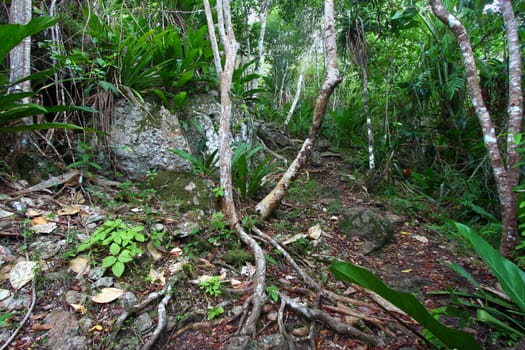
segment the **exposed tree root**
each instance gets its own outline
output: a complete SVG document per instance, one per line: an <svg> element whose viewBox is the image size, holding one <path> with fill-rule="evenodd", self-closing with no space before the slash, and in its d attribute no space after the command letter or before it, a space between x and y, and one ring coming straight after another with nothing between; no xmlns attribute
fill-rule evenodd
<svg viewBox="0 0 525 350"><path fill-rule="evenodd" d="M307 318L313 321L320 321L329 328L339 333L354 336L376 346L385 342L381 339L367 334L358 330L350 325L342 323L340 320L333 319L329 315L318 309L310 309L303 305L292 300L283 293L278 293L282 300L292 309ZM253 229L256 234L277 249L288 262L298 273L308 286L311 289L317 293L316 300L317 308L320 303L320 297L323 296L329 298L342 299L346 302L354 303L358 300L343 297L324 289L304 271L283 247L275 240L271 237L267 235L255 226ZM368 321L381 329L385 328L383 323L376 319L355 312L352 316ZM359 302L359 304L363 304L369 307L366 303ZM393 334L391 332L386 334ZM333 323L334 327L331 326Z"/></svg>
<svg viewBox="0 0 525 350"><path fill-rule="evenodd" d="M281 300L281 304L278 313L278 320L277 318L280 333L284 340L286 341L287 345L287 349L291 350L295 350L295 346L293 340L293 339L288 333L284 324L284 312L286 304L282 298Z"/></svg>
<svg viewBox="0 0 525 350"><path fill-rule="evenodd" d="M158 322L156 327L149 340L142 346L142 350L149 350L155 343L166 326L167 323L166 306L171 298L172 294L171 293L172 287L169 285L164 296L157 308L158 314Z"/></svg>
<svg viewBox="0 0 525 350"><path fill-rule="evenodd" d="M108 339L109 349L113 347L118 334L124 323L128 318L142 311L155 301L162 297L161 301L157 307L158 321L157 325L152 335L142 348L142 350L147 350L151 348L158 338L166 326L167 322L166 307L172 296L172 289L176 282L178 282L182 275L180 273L171 277L167 282L163 289L157 292L150 293L143 301L138 304L132 306L123 312L114 323L112 332Z"/></svg>
<svg viewBox="0 0 525 350"><path fill-rule="evenodd" d="M266 262L264 257L264 253L261 247L254 238L249 235L239 223L236 223L235 229L242 242L249 246L252 250L254 254L256 268L253 294L250 300L252 306L251 310L244 323L241 324L240 329L240 335L250 335L255 336L256 332L256 324L260 318L264 304L266 301L265 287L266 269Z"/></svg>
<svg viewBox="0 0 525 350"><path fill-rule="evenodd" d="M306 306L295 301L282 293L279 293L280 299L291 309L309 320L321 322L328 328L340 334L347 335L362 340L371 345L376 346L386 345L382 338L365 333L348 324L342 322L338 319L332 317L328 314L320 310L306 307Z"/></svg>

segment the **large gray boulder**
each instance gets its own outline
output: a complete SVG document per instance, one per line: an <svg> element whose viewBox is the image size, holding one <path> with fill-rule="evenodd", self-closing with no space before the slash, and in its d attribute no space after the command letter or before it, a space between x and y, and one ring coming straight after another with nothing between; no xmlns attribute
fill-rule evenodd
<svg viewBox="0 0 525 350"><path fill-rule="evenodd" d="M368 254L373 251L381 248L391 241L394 236L394 232L391 221L385 213L377 209L369 207L352 207L350 208L344 208L339 218L339 232L352 237L357 237L365 242L362 249L361 253Z"/></svg>
<svg viewBox="0 0 525 350"><path fill-rule="evenodd" d="M118 167L127 177L137 179L146 175L149 170L190 170L189 162L169 151L170 147L189 150L188 143L178 118L163 107L159 107L147 102L142 106L137 106L125 100L118 100L112 111L112 126L110 132L110 145Z"/></svg>
<svg viewBox="0 0 525 350"><path fill-rule="evenodd" d="M219 128L221 108L218 98L216 94L200 95L192 95L182 111L181 119L186 125L185 129L190 148L193 153L202 152L209 155L219 149ZM253 127L250 127L251 122L247 113L234 105L232 109L231 123L232 139L233 142L246 142L251 143Z"/></svg>
<svg viewBox="0 0 525 350"><path fill-rule="evenodd" d="M217 95L212 94L206 95L196 95L189 97L184 108L176 113L172 113L165 108L147 101L143 106L138 106L124 99L118 100L112 110L112 120L110 132L110 146L118 168L125 176L135 179L141 178L149 171L157 170L180 171L188 171L192 168L190 163L168 150L175 148L187 151L195 155L202 153L209 155L219 148L219 138L218 133L221 108ZM249 119L241 109L233 107L232 126L233 141L251 142Z"/></svg>

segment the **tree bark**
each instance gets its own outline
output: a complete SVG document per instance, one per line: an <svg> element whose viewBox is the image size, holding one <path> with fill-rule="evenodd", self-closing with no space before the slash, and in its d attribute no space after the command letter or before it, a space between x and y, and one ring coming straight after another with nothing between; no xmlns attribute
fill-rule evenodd
<svg viewBox="0 0 525 350"><path fill-rule="evenodd" d="M325 79L316 101L314 109L312 123L308 135L303 144L295 159L285 173L273 190L260 202L256 206L255 210L260 217L265 218L278 206L286 194L290 186L306 163L311 153L324 118L329 100L336 86L341 82L341 78L337 64L337 53L335 33L334 14L334 9L333 0L325 0L324 19L324 40L326 56L325 61Z"/></svg>
<svg viewBox="0 0 525 350"><path fill-rule="evenodd" d="M521 86L521 60L519 42L516 23L510 0L504 0L502 8L509 48L509 94L507 152L505 160L499 147L494 123L485 105L481 91L475 60L468 34L462 23L446 9L439 0L429 0L433 13L450 28L456 37L461 50L466 71L467 84L472 103L482 128L483 138L493 170L501 208L502 237L499 251L506 257L510 257L518 241L517 212L517 194L512 189L519 184L519 168L513 168L519 158L516 144L514 139L515 135L521 132L521 125L523 112Z"/></svg>
<svg viewBox="0 0 525 350"><path fill-rule="evenodd" d="M259 58L257 66L257 73L261 75L262 68L265 60L264 49L264 41L267 23L267 19L269 11L270 0L265 0L262 13L261 20L261 26L260 33L257 46L258 50L258 56ZM255 81L258 85L258 80ZM257 89L257 85L255 86Z"/></svg>
<svg viewBox="0 0 525 350"><path fill-rule="evenodd" d="M31 74L31 37L27 36L21 43L11 50L10 55L10 83L14 83ZM12 0L9 17L9 22L15 24L26 24L31 20L32 14L32 4L31 0ZM8 92L29 92L31 89L30 81L28 80L12 85ZM30 102L27 99L24 103Z"/></svg>
<svg viewBox="0 0 525 350"><path fill-rule="evenodd" d="M508 43L509 57L509 97L508 114L507 159L506 165L508 182L509 200L504 203L509 208L504 211L509 214L502 217L503 231L500 245L500 249L507 257L512 253L518 242L519 233L516 226L517 220L518 194L511 189L519 184L519 167L515 166L519 161L520 156L517 147L514 136L521 133L523 114L522 75L522 61L517 24L510 0L503 0L502 5L502 13L505 25Z"/></svg>
<svg viewBox="0 0 525 350"><path fill-rule="evenodd" d="M369 110L369 91L368 87L369 83L366 63L364 63L361 68L362 72L363 80L363 98L364 110L366 118L367 126L368 144L369 164L369 168L372 172L376 167L375 163L374 148L374 138L372 121Z"/></svg>
<svg viewBox="0 0 525 350"><path fill-rule="evenodd" d="M244 335L255 334L256 324L261 315L266 296L264 292L266 268L263 250L251 236L247 234L239 222L234 201L231 171L232 156L230 123L232 112L232 105L230 93L238 45L236 41L231 20L231 12L229 0L217 0L216 9L219 34L224 48L225 62L223 68L221 61L210 4L208 0L203 0L208 25L208 29L214 55L214 60L219 78L220 86L221 110L219 136L220 168L220 186L224 189L223 204L223 210L227 219L242 241L253 250L256 263L255 286L251 301L252 307L251 312L245 322L241 327L240 333Z"/></svg>
<svg viewBox="0 0 525 350"><path fill-rule="evenodd" d="M291 106L286 117L285 122L286 127L289 123L299 100L302 89L302 86L306 67L311 55L311 53L314 49L316 42L314 38L314 41L311 46L304 59L299 76L296 87L296 92Z"/></svg>

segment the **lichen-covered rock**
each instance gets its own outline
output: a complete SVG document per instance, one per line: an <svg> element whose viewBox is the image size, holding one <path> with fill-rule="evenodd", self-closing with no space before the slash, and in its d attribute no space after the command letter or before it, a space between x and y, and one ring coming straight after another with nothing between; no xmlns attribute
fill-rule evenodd
<svg viewBox="0 0 525 350"><path fill-rule="evenodd" d="M74 314L66 311L55 311L47 316L45 320L47 324L53 324L53 328L48 331L46 339L46 348L58 350L81 350L89 348L88 347L87 337L79 335L79 324Z"/></svg>
<svg viewBox="0 0 525 350"><path fill-rule="evenodd" d="M175 148L189 152L194 155L202 153L209 155L216 151L219 147L219 139L218 135L221 106L216 96L210 95L194 95L188 98L185 108L175 114L160 106L147 102L142 106L137 106L124 99L117 101L111 112L112 118L110 133L110 147L118 168L129 178L138 179L146 175L151 170L189 171L192 167L188 161L168 150ZM249 119L241 109L233 107L233 111L231 127L234 142L250 142L251 138L250 132L253 128L248 126ZM97 162L104 163L105 161L102 156Z"/></svg>
<svg viewBox="0 0 525 350"><path fill-rule="evenodd" d="M150 103L146 103L142 106L136 106L125 100L118 100L112 111L112 127L110 133L110 144L118 166L121 171L130 178L139 179L152 170L190 170L190 163L168 150L174 148L189 150L187 141L177 116L171 113L163 107L157 107Z"/></svg>
<svg viewBox="0 0 525 350"><path fill-rule="evenodd" d="M240 249L231 249L233 250L229 250L224 254L223 259L228 263L235 266L239 266L243 265L247 262L254 262L254 256L250 253L244 250Z"/></svg>
<svg viewBox="0 0 525 350"><path fill-rule="evenodd" d="M394 233L391 223L385 215L375 208L363 207L344 208L339 219L339 232L351 236L356 236L365 241L362 253L367 254L382 247L392 240Z"/></svg>
<svg viewBox="0 0 525 350"><path fill-rule="evenodd" d="M183 123L186 123L186 134L189 145L189 147L194 155L202 152L209 155L219 149L219 128L221 108L218 97L212 94L205 95L200 94L191 96L182 113L183 118ZM232 138L232 142L244 142L251 143L251 130L254 128L249 126L250 121L248 117L241 108L237 108L234 104L232 108L231 124Z"/></svg>

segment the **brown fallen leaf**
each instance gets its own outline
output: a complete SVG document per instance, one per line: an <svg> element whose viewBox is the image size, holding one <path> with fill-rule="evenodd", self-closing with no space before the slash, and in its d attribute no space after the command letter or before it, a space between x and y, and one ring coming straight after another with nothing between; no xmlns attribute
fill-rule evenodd
<svg viewBox="0 0 525 350"><path fill-rule="evenodd" d="M32 330L35 331L46 331L51 329L54 327L54 323L49 323L41 324L35 323L34 325L33 323Z"/></svg>
<svg viewBox="0 0 525 350"><path fill-rule="evenodd" d="M80 212L80 207L75 205L64 205L62 208L57 211L57 214L63 216L71 216L76 214Z"/></svg>
<svg viewBox="0 0 525 350"><path fill-rule="evenodd" d="M92 297L92 301L96 303L104 304L105 303L109 303L119 298L125 292L121 289L117 288L103 288L99 293Z"/></svg>
<svg viewBox="0 0 525 350"><path fill-rule="evenodd" d="M87 309L84 305L78 304L70 304L71 307L77 312L82 313L80 314L85 315L87 313Z"/></svg>
<svg viewBox="0 0 525 350"><path fill-rule="evenodd" d="M52 187L60 185L66 183L68 184L72 182L77 180L80 175L80 170L74 169L64 174L59 176L53 177L40 183L25 189L24 189L10 193L10 195L18 195L28 193L45 190Z"/></svg>
<svg viewBox="0 0 525 350"><path fill-rule="evenodd" d="M34 275L34 270L38 264L33 261L21 261L14 266L9 273L9 279L11 284L14 289L18 290L33 279Z"/></svg>
<svg viewBox="0 0 525 350"><path fill-rule="evenodd" d="M28 208L26 212L25 211L25 216L29 218L32 218L44 215L46 212L43 210L31 208Z"/></svg>
<svg viewBox="0 0 525 350"><path fill-rule="evenodd" d="M88 256L86 255L80 255L70 261L69 265L69 269L76 273L77 273L78 276L84 275L90 271L89 261L90 261Z"/></svg>
<svg viewBox="0 0 525 350"><path fill-rule="evenodd" d="M34 217L31 221L32 225L44 224L48 223L48 221L45 217L41 216L37 216L39 217Z"/></svg>
<svg viewBox="0 0 525 350"><path fill-rule="evenodd" d="M57 228L57 224L54 222L49 222L47 223L40 223L32 226L31 229L33 232L38 233L47 234L52 232Z"/></svg>

